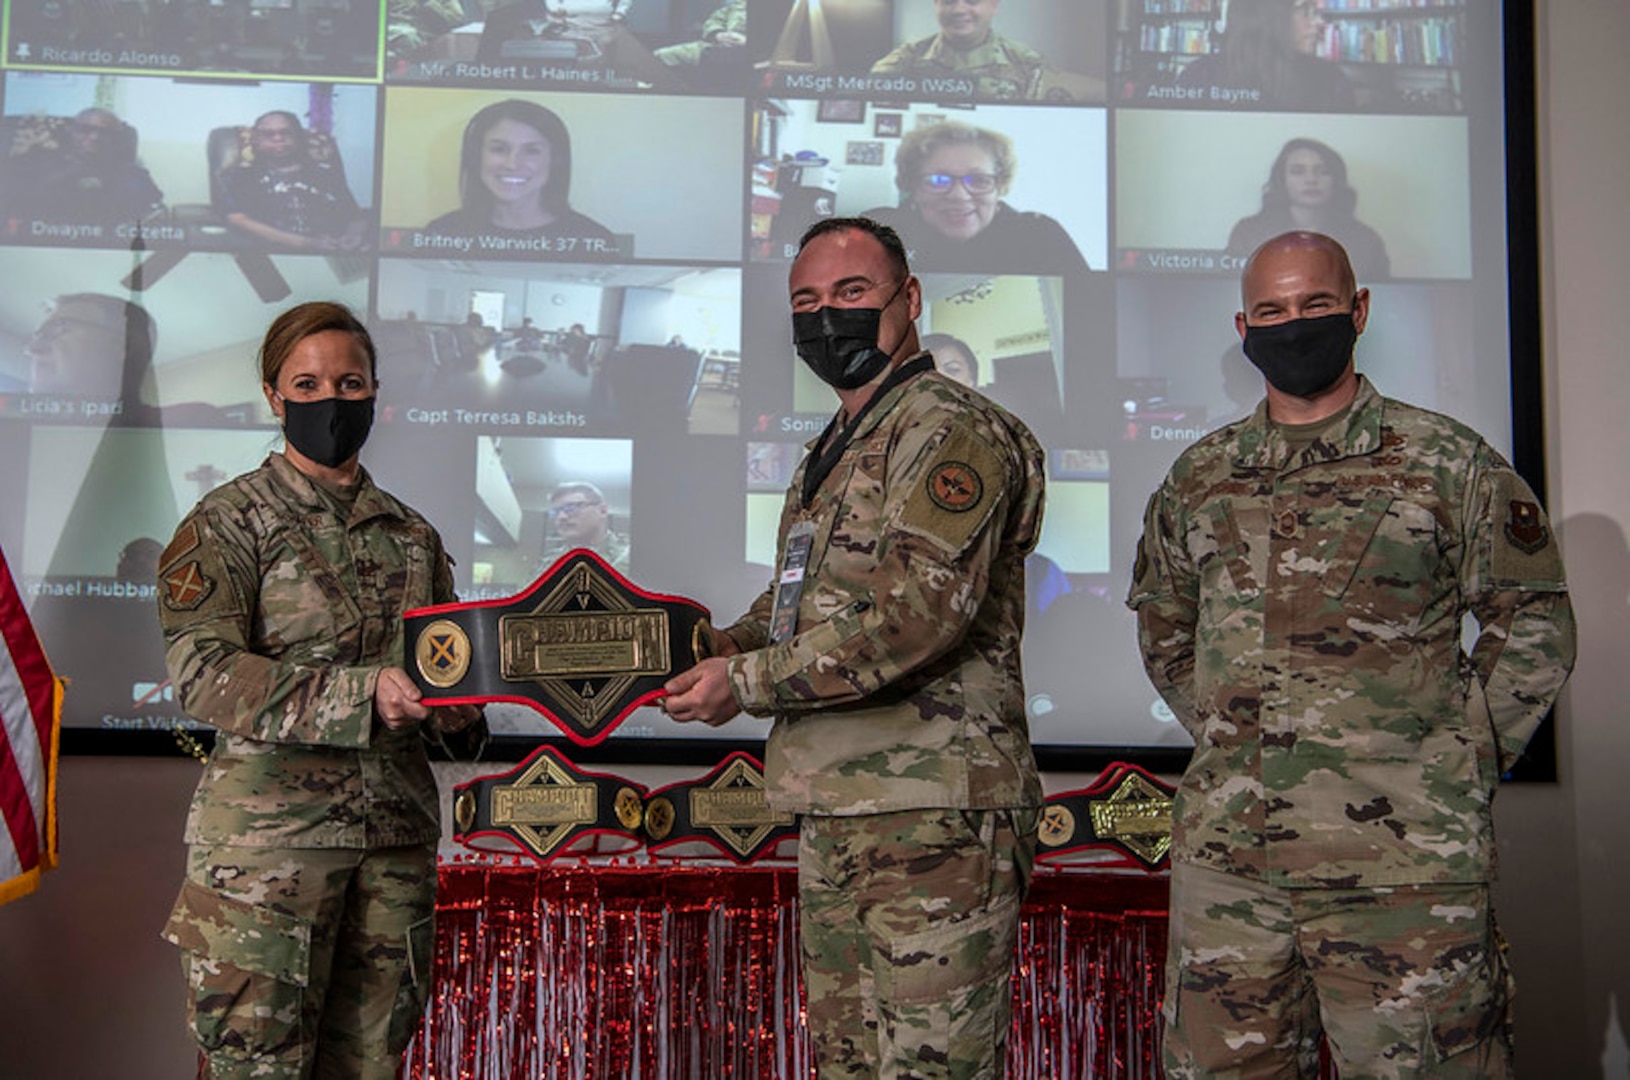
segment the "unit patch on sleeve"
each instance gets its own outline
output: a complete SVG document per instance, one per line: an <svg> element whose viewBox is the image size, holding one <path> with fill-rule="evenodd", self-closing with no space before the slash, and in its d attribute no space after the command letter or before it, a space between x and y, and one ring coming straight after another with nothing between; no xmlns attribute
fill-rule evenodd
<svg viewBox="0 0 1630 1080"><path fill-rule="evenodd" d="M1565 588L1565 578L1559 545L1543 510L1516 474L1506 470L1495 476L1489 506L1490 520L1487 535L1487 583L1494 587L1516 587L1546 591Z"/></svg>
<svg viewBox="0 0 1630 1080"><path fill-rule="evenodd" d="M204 574L198 559L190 559L164 573L161 580L165 588L164 601L173 610L194 610L215 590L215 581Z"/></svg>
<svg viewBox="0 0 1630 1080"><path fill-rule="evenodd" d="M937 465L927 481L929 498L942 509L952 513L962 513L972 510L978 505L983 493L983 481L979 473L968 463L957 461L946 461Z"/></svg>
<svg viewBox="0 0 1630 1080"><path fill-rule="evenodd" d="M1549 541L1549 531L1539 507L1534 503L1521 500L1512 500L1509 505L1509 516L1504 527L1505 536L1513 546L1528 554L1534 554L1543 549Z"/></svg>
<svg viewBox="0 0 1630 1080"><path fill-rule="evenodd" d="M954 427L941 444L928 452L925 466L919 469L900 515L899 527L935 540L952 551L961 551L986 522L1005 485L1004 464L988 443L963 426Z"/></svg>

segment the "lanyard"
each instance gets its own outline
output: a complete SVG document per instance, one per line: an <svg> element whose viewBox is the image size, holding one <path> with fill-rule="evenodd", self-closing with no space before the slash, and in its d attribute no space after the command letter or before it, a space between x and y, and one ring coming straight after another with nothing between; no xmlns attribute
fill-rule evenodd
<svg viewBox="0 0 1630 1080"><path fill-rule="evenodd" d="M872 407L895 387L923 372L935 369L931 354L923 354L904 363L889 373L853 418L847 423L840 424L841 412L834 416L820 437L804 475L801 490L801 507L807 509L821 485L834 469Z"/></svg>

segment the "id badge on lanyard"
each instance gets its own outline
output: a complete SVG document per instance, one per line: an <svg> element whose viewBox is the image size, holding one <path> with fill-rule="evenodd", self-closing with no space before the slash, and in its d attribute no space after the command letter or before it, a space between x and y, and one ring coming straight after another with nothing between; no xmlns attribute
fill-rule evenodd
<svg viewBox="0 0 1630 1080"><path fill-rule="evenodd" d="M815 532L813 521L803 520L792 525L787 536L784 557L777 578L770 627L770 641L773 645L790 639L796 631L799 606Z"/></svg>

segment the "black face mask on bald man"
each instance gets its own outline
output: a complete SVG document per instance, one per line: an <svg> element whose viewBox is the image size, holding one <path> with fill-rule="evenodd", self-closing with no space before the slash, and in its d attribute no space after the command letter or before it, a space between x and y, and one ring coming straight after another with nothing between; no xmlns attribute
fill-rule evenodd
<svg viewBox="0 0 1630 1080"><path fill-rule="evenodd" d="M1330 387L1341 377L1351 359L1358 334L1352 311L1258 326L1247 325L1242 350L1275 389L1294 397L1311 397Z"/></svg>

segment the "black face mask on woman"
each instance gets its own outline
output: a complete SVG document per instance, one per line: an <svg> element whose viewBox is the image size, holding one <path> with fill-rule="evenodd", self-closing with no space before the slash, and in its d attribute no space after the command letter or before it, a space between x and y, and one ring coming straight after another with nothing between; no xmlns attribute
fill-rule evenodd
<svg viewBox="0 0 1630 1080"><path fill-rule="evenodd" d="M296 401L284 398L284 435L290 446L309 459L326 467L337 467L357 454L368 437L374 417L374 397L359 399L332 397L313 401Z"/></svg>
<svg viewBox="0 0 1630 1080"><path fill-rule="evenodd" d="M1351 359L1358 334L1352 311L1258 326L1247 326L1242 350L1274 388L1291 396L1310 397L1328 388L1340 378Z"/></svg>
<svg viewBox="0 0 1630 1080"><path fill-rule="evenodd" d="M813 311L792 313L794 345L798 355L815 374L828 384L840 390L856 389L867 384L887 366L891 357L880 348L878 339L883 311L894 301L905 284L903 280L880 308L847 308L824 306Z"/></svg>

